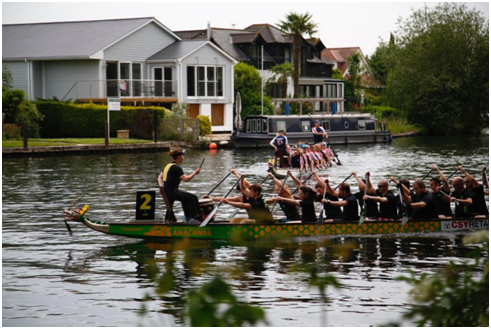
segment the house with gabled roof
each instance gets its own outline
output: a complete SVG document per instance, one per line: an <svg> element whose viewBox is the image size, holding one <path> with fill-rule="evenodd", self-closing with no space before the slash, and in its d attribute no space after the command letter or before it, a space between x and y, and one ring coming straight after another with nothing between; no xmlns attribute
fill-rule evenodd
<svg viewBox="0 0 491 329"><path fill-rule="evenodd" d="M207 28L209 29L186 31L174 31L180 38L194 40L204 39L209 35L210 40L238 61L245 62L256 67L267 81L272 75L268 70L275 65L287 62L293 63L293 38L272 25L268 24L254 24L242 29ZM342 99L344 95L344 82L332 78L332 69L336 61L323 59L320 54L325 48L324 44L318 39L302 39L299 84L301 94L306 98L312 99L321 98L333 98ZM326 102L325 104L317 103L315 110L320 111L332 110L333 102ZM270 96L279 98L283 97L280 86L271 88ZM289 82L287 94L293 95L293 81ZM343 101L336 102L338 111L343 112Z"/></svg>
<svg viewBox="0 0 491 329"><path fill-rule="evenodd" d="M176 102L186 102L190 105L189 116L208 115L212 123L212 132L232 132L234 95L233 84L233 68L237 61L226 52L207 39L196 41L184 40L153 17L85 21L3 25L2 37L3 51L3 66L7 66L13 77L13 87L24 91L30 100L56 98L63 100L71 99L82 102L106 102L108 98L119 97L122 103L135 104L152 104L169 107Z"/></svg>
<svg viewBox="0 0 491 329"><path fill-rule="evenodd" d="M347 79L349 76L349 58L352 54L357 53L360 55L360 68L362 73L361 78L361 82L363 87L368 88L378 88L382 87L382 84L374 78L374 76L364 55L360 47L342 47L338 48L325 48L322 52L322 58L331 61L336 62L336 68L339 69L344 78Z"/></svg>

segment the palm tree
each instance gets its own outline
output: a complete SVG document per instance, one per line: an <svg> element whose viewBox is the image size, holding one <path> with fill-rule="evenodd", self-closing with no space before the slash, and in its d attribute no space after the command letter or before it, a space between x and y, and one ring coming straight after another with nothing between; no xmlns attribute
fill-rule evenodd
<svg viewBox="0 0 491 329"><path fill-rule="evenodd" d="M281 87L282 93L282 97L286 98L287 96L288 78L292 77L294 72L292 64L288 62L283 63L275 65L268 70L274 75L268 80L268 84L277 84Z"/></svg>
<svg viewBox="0 0 491 329"><path fill-rule="evenodd" d="M294 12L290 12L286 17L285 21L280 21L278 24L278 28L284 32L293 35L293 44L294 66L294 97L296 98L298 94L299 75L300 63L300 55L302 36L304 34L308 34L310 38L311 36L317 32L317 24L311 21L312 15L308 13L303 14L299 14Z"/></svg>

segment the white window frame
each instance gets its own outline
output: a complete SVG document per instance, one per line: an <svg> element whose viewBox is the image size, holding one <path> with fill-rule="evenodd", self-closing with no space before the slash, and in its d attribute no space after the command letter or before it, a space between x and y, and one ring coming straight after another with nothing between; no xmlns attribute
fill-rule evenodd
<svg viewBox="0 0 491 329"><path fill-rule="evenodd" d="M188 65L188 67L194 67L195 82L194 85L195 96L186 96L189 98L225 98L224 79L225 81L225 67L218 65ZM208 95L208 83L214 83L214 91L215 95ZM208 69L213 67L214 77L213 81L208 79ZM199 96L199 84L204 82L204 96ZM204 80L199 80L199 73L198 75L199 68L204 68ZM220 67L222 71L221 78L222 76L221 87L219 89L218 71ZM222 90L222 95L217 95L218 90Z"/></svg>

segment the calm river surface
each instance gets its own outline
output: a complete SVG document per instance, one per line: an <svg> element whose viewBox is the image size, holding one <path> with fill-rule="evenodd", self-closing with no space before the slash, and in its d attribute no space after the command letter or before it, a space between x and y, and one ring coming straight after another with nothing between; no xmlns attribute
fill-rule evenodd
<svg viewBox="0 0 491 329"><path fill-rule="evenodd" d="M181 326L185 324L182 316L186 290L208 281L213 274L221 273L232 286L239 298L264 307L270 326L322 326L323 309L327 309L327 326L375 326L401 320L403 312L409 307L408 284L394 279L411 271L431 273L451 261L464 262L471 247L462 247L459 237L453 235L333 238L329 244L334 247L351 245L352 251L346 255L335 254L318 239L300 239L286 245L270 247L252 243L246 246L235 246L227 242L194 241L190 250L181 251L175 242L152 243L126 238L118 238L91 231L81 224L72 223L73 236L68 236L60 211L79 195L86 194L80 204L90 204L89 218L122 222L134 218L136 191L156 190L158 174L170 158L165 152L111 155L63 156L26 159L2 159L2 285L3 326L81 327L86 326ZM436 163L447 176L460 164L480 181L480 167L489 164L489 135L477 137L416 137L397 139L391 144L336 146L344 165L331 167L328 172L333 183L339 183L355 169L362 175L370 169L374 181L391 175L413 179L422 178ZM206 158L201 174L190 183L182 183L182 187L201 196L210 191L232 166L246 174L249 180L257 182L265 177L270 150L247 150L189 151L183 165L185 173L190 173ZM329 305L325 306L321 301L318 290L308 287L308 275L293 269L316 261L321 274L331 273L343 284L341 289L328 288ZM152 259L163 272L171 255L175 261L176 289L170 294L160 296L156 293L145 264ZM218 188L214 195L225 194L234 182L232 177ZM222 206L218 213L223 219L233 211L229 206ZM157 202L158 218L164 217L164 203L159 198ZM201 272L189 267L189 259L201 263ZM232 277L228 270L241 269L242 275ZM148 312L143 318L137 314L144 304ZM272 193L272 184L266 182L266 193ZM350 179L351 187L356 190L355 180Z"/></svg>

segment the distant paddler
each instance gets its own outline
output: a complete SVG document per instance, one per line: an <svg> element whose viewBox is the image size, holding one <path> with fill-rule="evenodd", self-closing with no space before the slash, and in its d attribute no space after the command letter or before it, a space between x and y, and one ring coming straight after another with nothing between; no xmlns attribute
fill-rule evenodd
<svg viewBox="0 0 491 329"><path fill-rule="evenodd" d="M323 127L320 126L320 121L315 119L314 126L312 129L313 137L313 143L315 144L324 142L323 141L323 137L327 139L329 137Z"/></svg>
<svg viewBox="0 0 491 329"><path fill-rule="evenodd" d="M191 193L178 189L181 181L187 182L191 181L194 177L200 173L201 168L197 168L192 174L186 175L180 165L183 163L186 150L180 149L169 152L169 154L173 159L172 163L167 164L163 172L159 174L158 181L159 185L164 187L165 194L166 194L172 208L175 201L176 200L180 201L185 215L185 221L194 225L200 224L202 220L202 216L198 197Z"/></svg>

